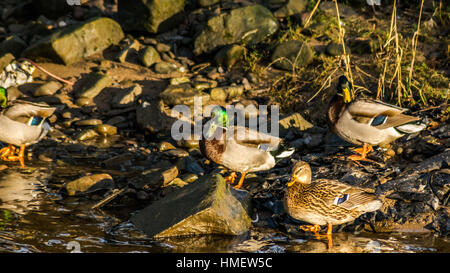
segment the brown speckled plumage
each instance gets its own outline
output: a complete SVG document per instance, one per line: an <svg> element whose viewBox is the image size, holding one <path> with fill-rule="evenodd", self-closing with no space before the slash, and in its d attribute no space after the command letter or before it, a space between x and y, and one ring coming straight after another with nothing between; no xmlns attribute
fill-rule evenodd
<svg viewBox="0 0 450 273"><path fill-rule="evenodd" d="M381 206L381 202L377 199L375 194L367 192L365 189L348 185L335 180L330 180L322 179L311 182L310 170L309 173L303 177L303 182L296 182L287 188L284 199L284 205L286 210L293 218L313 224L321 225L330 224L340 224L348 222L367 212L376 210ZM293 174L309 167L308 163L300 162L294 166ZM337 204L336 199L343 198L341 203Z"/></svg>

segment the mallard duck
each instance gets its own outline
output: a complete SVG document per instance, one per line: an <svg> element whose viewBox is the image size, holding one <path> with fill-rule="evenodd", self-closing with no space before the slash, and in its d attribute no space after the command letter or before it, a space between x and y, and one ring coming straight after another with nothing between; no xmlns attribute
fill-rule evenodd
<svg viewBox="0 0 450 273"><path fill-rule="evenodd" d="M364 213L378 210L383 203L373 194L362 188L348 185L336 180L318 179L312 182L311 179L311 169L308 163L299 160L294 166L292 170L291 178L287 185L284 198L284 207L287 213L295 219L307 222L313 224L300 226L303 230L314 232L318 237L321 225L328 225L327 234L331 245L332 225L338 225L352 221Z"/></svg>
<svg viewBox="0 0 450 273"><path fill-rule="evenodd" d="M45 136L50 129L49 124L44 120L48 117L52 115L56 108L43 104L42 104L16 100L12 102L8 102L8 95L5 88L0 87L0 105L2 109L0 113L0 141L10 144L6 147L5 147L0 150L0 159L7 161L20 161L21 167L25 167L24 162L24 157L25 147L38 142ZM13 145L20 147L20 151L15 155L16 150Z"/></svg>
<svg viewBox="0 0 450 273"><path fill-rule="evenodd" d="M409 109L402 108L379 101L362 98L353 99L351 93L352 85L345 76L340 76L336 94L329 104L327 115L328 126L333 132L346 141L358 145L363 145L362 149L354 149L361 155L352 155L348 159L357 160L366 160L366 154L373 150L372 145L381 146L385 146L397 139L407 134L416 133L426 128L426 124L420 120L422 118L402 114Z"/></svg>
<svg viewBox="0 0 450 273"><path fill-rule="evenodd" d="M245 176L248 172L254 172L268 170L274 167L277 160L292 155L295 149L285 149L280 138L258 132L242 126L228 126L228 116L225 108L220 106L213 109L210 120L205 124L206 132L199 142L200 149L203 155L210 160L227 168L233 171L230 176L225 179L233 184L237 176L235 172L241 172L241 177L235 188L240 188L243 184Z"/></svg>

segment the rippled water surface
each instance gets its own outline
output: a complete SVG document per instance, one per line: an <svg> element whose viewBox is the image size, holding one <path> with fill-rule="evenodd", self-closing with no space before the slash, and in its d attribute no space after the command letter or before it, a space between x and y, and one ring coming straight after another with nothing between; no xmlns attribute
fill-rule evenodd
<svg viewBox="0 0 450 273"><path fill-rule="evenodd" d="M0 252L192 252L331 252L450 252L450 240L445 237L438 237L431 233L422 234L408 233L362 233L358 234L340 233L333 234L333 249L327 249L327 240L307 236L296 238L277 230L253 230L246 235L234 237L218 236L208 236L160 241L151 240L134 228L125 218L123 208L111 208L107 210L90 210L95 201L81 198L68 197L61 194L54 187L47 184L50 178L54 179L57 175L42 167L33 167L23 170L10 168L0 173Z"/></svg>

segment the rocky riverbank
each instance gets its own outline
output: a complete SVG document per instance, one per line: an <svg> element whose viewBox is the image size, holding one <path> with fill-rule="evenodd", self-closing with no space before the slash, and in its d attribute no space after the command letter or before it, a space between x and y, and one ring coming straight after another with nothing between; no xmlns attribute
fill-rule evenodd
<svg viewBox="0 0 450 273"><path fill-rule="evenodd" d="M446 237L450 231L449 109L447 105L449 85L448 11L429 6L424 8L423 31L419 37L412 96L403 98L402 104L431 121L426 131L397 140L388 150L378 149L370 156L376 163L358 163L341 160L340 156L349 154L350 145L329 132L325 122L325 109L335 89L337 76L345 72L334 3L323 0L309 22L316 1L298 0L281 1L171 0L169 5L160 1L90 1L79 6L70 6L63 1L8 1L1 2L0 46L0 82L8 88L9 99L17 98L50 104L58 109L49 119L53 129L44 140L33 146L25 163L32 168L35 163L64 174L48 178L47 192L83 199L97 209L112 210L117 206L129 208L128 219L149 236L163 237L168 236L212 234L239 235L255 229L276 229L294 236L306 236L295 221L287 216L282 205L282 197L293 163L297 160L309 161L315 178L334 178L349 184L372 189L384 202L383 208L337 228L344 232L433 232ZM278 105L282 111L279 124L281 137L297 151L292 158L282 160L273 170L247 175L243 191L232 190L222 178L228 171L203 157L196 141L174 141L170 131L178 116L171 111L175 105L193 106L195 97L201 99L203 106L216 105ZM370 97L378 96L379 74L387 70L383 100L395 103L397 98L392 74L397 70L389 47L385 47L392 6L373 7L357 3L352 5L339 4L340 18L346 31L346 53L350 53L354 81L358 92ZM404 56L411 57L412 21L417 22L419 11L405 4L399 7L399 30L402 34L400 44L405 46ZM39 66L32 72L9 65L24 62L31 60ZM2 169L18 168L18 164L2 162ZM401 66L407 66L411 61L405 57ZM50 76L41 67L59 78Z"/></svg>

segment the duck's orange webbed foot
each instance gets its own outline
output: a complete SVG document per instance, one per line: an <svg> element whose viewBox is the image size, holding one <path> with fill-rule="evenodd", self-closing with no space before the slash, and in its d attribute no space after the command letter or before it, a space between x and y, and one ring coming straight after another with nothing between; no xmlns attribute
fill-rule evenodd
<svg viewBox="0 0 450 273"><path fill-rule="evenodd" d="M321 229L320 225L302 225L298 227L303 230L308 232L312 232L317 236L319 236L319 233Z"/></svg>
<svg viewBox="0 0 450 273"><path fill-rule="evenodd" d="M357 148L352 150L355 152L360 154L358 155L351 155L346 158L354 161L365 161L374 162L366 157L368 153L373 151L373 147L370 145L364 144L362 148Z"/></svg>
<svg viewBox="0 0 450 273"><path fill-rule="evenodd" d="M24 159L25 145L21 145L20 148L19 154L17 155L15 155L11 154L1 158L2 160L7 161L19 161L21 166L21 168L25 168Z"/></svg>
<svg viewBox="0 0 450 273"><path fill-rule="evenodd" d="M245 178L246 172L242 172L241 175L241 177L237 185L233 187L236 189L240 189L242 186Z"/></svg>
<svg viewBox="0 0 450 273"><path fill-rule="evenodd" d="M238 175L234 172L233 171L230 175L225 178L225 181L230 184L234 184L235 180L237 176Z"/></svg>
<svg viewBox="0 0 450 273"><path fill-rule="evenodd" d="M15 151L15 149L13 145L11 144L9 144L8 147L3 147L5 148L0 149L0 158L3 160L8 161L8 156L13 155L14 155Z"/></svg>

